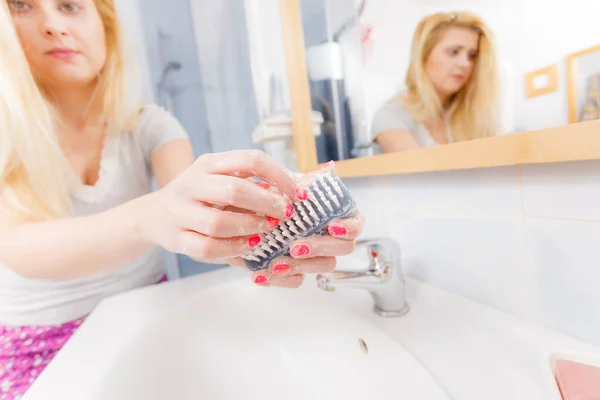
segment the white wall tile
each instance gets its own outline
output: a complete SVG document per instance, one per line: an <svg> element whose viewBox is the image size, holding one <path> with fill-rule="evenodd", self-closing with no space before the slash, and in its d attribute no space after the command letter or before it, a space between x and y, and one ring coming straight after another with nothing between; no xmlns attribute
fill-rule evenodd
<svg viewBox="0 0 600 400"><path fill-rule="evenodd" d="M523 166L523 209L525 214L529 216L557 218L565 218L591 220L600 220L600 161L588 161L586 162L573 162Z"/></svg>
<svg viewBox="0 0 600 400"><path fill-rule="evenodd" d="M520 194L518 188L518 177L516 167L479 169L404 175L398 175L390 178L390 185L394 187L393 206L398 209L417 210L442 210L448 212L487 212L513 214L520 211Z"/></svg>
<svg viewBox="0 0 600 400"><path fill-rule="evenodd" d="M531 300L527 297L526 283L526 273L523 263L524 259L522 225L518 218L418 216L412 213L403 216L397 215L395 219L388 222L395 230L393 237L401 244L403 267L408 275L499 309L521 315L529 316Z"/></svg>
<svg viewBox="0 0 600 400"><path fill-rule="evenodd" d="M531 219L526 223L527 235L530 245L532 268L531 280L537 308L534 318L541 323L596 344L600 344L600 222Z"/></svg>
<svg viewBox="0 0 600 400"><path fill-rule="evenodd" d="M347 186L356 202L360 212L364 215L366 221L362 236L364 238L368 238L384 236L389 236L391 232L388 224L390 211L391 198L394 188L389 185L389 179L385 177L371 177L367 178L362 178L344 179L345 186Z"/></svg>
<svg viewBox="0 0 600 400"><path fill-rule="evenodd" d="M594 171L600 169L600 161L524 166L520 177L517 168L506 168L356 179L346 180L368 221L365 233L372 236L388 235L399 241L403 254L403 266L408 275L499 309L532 319L542 324L596 344L600 344L600 256L600 179ZM549 218L529 218L525 215L543 215Z"/></svg>

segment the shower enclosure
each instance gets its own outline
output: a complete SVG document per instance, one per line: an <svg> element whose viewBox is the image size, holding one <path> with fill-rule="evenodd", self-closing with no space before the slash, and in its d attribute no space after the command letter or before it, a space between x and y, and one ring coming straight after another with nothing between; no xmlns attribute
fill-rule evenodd
<svg viewBox="0 0 600 400"><path fill-rule="evenodd" d="M258 148L252 141L251 134L258 122L258 113L252 79L244 6L244 0L168 0L117 0L117 5L126 32L134 37L134 50L147 76L146 92L152 101L162 106L176 117L189 134L196 157L212 152ZM169 275L173 277L185 276L221 267L197 262L182 255L169 255Z"/></svg>

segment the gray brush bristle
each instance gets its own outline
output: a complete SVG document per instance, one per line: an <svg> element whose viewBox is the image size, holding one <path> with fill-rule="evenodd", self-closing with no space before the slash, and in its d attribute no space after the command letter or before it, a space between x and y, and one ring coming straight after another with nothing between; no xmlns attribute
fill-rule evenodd
<svg viewBox="0 0 600 400"><path fill-rule="evenodd" d="M356 212L356 205L348 190L339 178L331 173L324 173L316 176L314 180L308 189L308 199L294 203L295 213L291 219L282 222L277 226L260 235L261 243L242 257L248 269L252 271L267 269L272 261L281 256L289 256L290 245L297 239L321 233L327 230L327 226L332 220L354 216Z"/></svg>

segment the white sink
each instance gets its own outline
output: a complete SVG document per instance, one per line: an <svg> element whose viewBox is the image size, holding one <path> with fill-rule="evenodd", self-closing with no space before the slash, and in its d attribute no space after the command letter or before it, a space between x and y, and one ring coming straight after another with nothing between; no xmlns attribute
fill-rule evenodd
<svg viewBox="0 0 600 400"><path fill-rule="evenodd" d="M248 273L230 270L212 273L212 278L221 275L225 284L191 285L187 282L172 282L109 299L100 305L30 390L25 399L109 399L113 400L152 399L383 399L442 400L449 399L425 368L401 345L375 326L346 308L335 305L330 294L308 287L298 290L258 287L249 283ZM161 297L165 302L158 312L152 309ZM205 277L195 277L189 279L201 284ZM93 360L90 367L83 367L85 360ZM140 313L147 314L145 321L138 317Z"/></svg>
<svg viewBox="0 0 600 400"><path fill-rule="evenodd" d="M407 297L412 310L406 316L394 319L381 318L372 311L373 300L367 292L360 290L340 290L334 293L320 291L311 276L300 289L261 288L250 284L248 274L238 269L225 269L116 296L103 302L51 363L23 400L72 399L112 400L163 399L366 399L547 400L557 393L548 364L541 361L556 353L576 353L598 358L600 348L414 280L407 280Z"/></svg>

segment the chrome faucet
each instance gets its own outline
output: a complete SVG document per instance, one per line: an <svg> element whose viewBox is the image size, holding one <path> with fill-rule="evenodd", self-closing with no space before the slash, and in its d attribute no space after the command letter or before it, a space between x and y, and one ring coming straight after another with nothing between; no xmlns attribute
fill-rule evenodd
<svg viewBox="0 0 600 400"><path fill-rule="evenodd" d="M364 289L371 293L374 300L374 311L379 315L385 317L398 317L407 314L410 308L405 297L405 281L401 267L400 258L400 246L395 240L388 238L375 239L358 241L355 251L366 251L370 262L366 268L358 270L350 270L336 269L331 273L317 275L317 284L319 288L326 291L333 292L338 288Z"/></svg>

